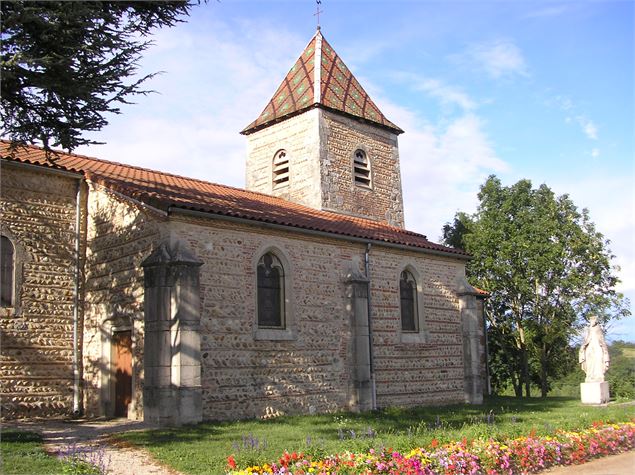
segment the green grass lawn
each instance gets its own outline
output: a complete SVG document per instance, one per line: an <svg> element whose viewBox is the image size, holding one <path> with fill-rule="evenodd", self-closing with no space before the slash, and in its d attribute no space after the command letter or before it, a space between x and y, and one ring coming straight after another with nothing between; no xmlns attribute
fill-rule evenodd
<svg viewBox="0 0 635 475"><path fill-rule="evenodd" d="M11 474L29 475L38 474L44 475L49 474L58 474L63 473L65 464L58 459L48 455L43 449L41 436L31 432L25 432L13 430L3 430L1 435L0 448L1 454L0 473L8 475Z"/></svg>
<svg viewBox="0 0 635 475"><path fill-rule="evenodd" d="M277 459L284 450L324 455L346 451L364 451L370 448L389 447L398 450L408 450L417 446L426 447L434 438L441 443L474 438L491 438L505 439L528 434L533 430L538 435L547 435L558 429L582 429L599 420L606 422L623 422L635 418L635 405L626 404L597 407L582 406L579 400L569 398L525 399L505 398L491 398L482 406L465 405L408 409L391 408L374 413L355 414L343 413L308 416L282 417L265 421L211 422L189 427L120 434L121 439L146 448L160 461L187 474L224 474L228 456L233 454L240 467Z"/></svg>

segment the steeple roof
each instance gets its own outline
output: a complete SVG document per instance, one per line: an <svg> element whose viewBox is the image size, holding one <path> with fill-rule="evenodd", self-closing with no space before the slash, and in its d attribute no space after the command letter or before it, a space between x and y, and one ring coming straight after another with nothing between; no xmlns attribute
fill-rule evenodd
<svg viewBox="0 0 635 475"><path fill-rule="evenodd" d="M244 129L241 133L247 135L266 126L315 107L320 107L378 125L399 134L404 131L387 119L372 100L318 29L316 33L284 79L272 98L258 118Z"/></svg>

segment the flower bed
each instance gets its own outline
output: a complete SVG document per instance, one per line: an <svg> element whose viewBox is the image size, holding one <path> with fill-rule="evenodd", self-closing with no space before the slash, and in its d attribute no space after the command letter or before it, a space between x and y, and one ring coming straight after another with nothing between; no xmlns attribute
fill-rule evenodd
<svg viewBox="0 0 635 475"><path fill-rule="evenodd" d="M295 475L314 474L320 475L343 474L369 475L376 474L405 475L448 475L471 474L504 475L535 473L553 466L579 464L595 458L625 451L635 448L635 421L618 424L607 424L597 423L584 431L557 431L553 436L537 437L532 433L528 436L502 442L494 440L477 440L470 442L464 439L460 442L439 446L434 440L429 448L417 448L405 453L385 449L358 454L350 453L337 454L321 459L314 459L301 453L286 453L277 461L266 464L238 469L233 456L228 457L229 474L234 475L283 475Z"/></svg>

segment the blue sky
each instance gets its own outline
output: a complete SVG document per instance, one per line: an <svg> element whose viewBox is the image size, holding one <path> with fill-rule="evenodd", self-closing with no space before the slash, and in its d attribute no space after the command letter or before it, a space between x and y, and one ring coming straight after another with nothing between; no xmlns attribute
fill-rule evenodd
<svg viewBox="0 0 635 475"><path fill-rule="evenodd" d="M387 117L407 132L399 138L407 227L437 241L443 224L452 219L456 211L475 211L477 190L489 174L497 174L507 186L522 178L531 179L535 186L546 183L558 194L568 193L579 207L588 207L598 229L609 239L622 282L618 288L635 302L634 16L634 1L460 1L382 1L322 0L321 31ZM141 72L165 71L147 85L159 93L137 98L136 105L124 107L107 128L92 137L108 144L81 148L80 153L242 187L247 140L237 133L259 115L286 73L315 32L314 0L276 1L212 0L194 9L188 22L159 32L140 64ZM611 325L609 338L635 340L635 317Z"/></svg>

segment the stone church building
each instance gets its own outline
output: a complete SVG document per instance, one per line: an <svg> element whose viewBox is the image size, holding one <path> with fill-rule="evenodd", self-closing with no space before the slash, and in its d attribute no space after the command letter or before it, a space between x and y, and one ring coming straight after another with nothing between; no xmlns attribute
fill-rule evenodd
<svg viewBox="0 0 635 475"><path fill-rule="evenodd" d="M465 281L466 254L405 230L398 143L399 128L380 111L318 29L260 116L242 131L248 142L245 190L79 155L1 143L1 367L1 414L4 419L78 415L143 419L163 424L182 424L204 420L268 417L284 414L482 401L485 373L482 312L484 295Z"/></svg>

